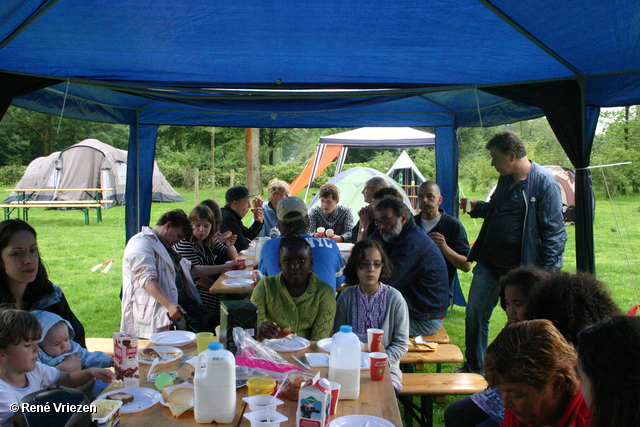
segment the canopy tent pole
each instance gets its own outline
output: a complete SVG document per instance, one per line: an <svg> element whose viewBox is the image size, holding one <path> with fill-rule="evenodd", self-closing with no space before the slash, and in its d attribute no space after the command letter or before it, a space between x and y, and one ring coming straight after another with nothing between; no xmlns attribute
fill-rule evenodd
<svg viewBox="0 0 640 427"><path fill-rule="evenodd" d="M142 226L147 226L150 222L150 216L152 192L152 179L145 179L153 176L153 170L155 155L156 140L158 127L154 125L141 125L137 123L130 126L130 134L127 167L127 177L125 198L126 242L134 235L140 232Z"/></svg>
<svg viewBox="0 0 640 427"><path fill-rule="evenodd" d="M436 127L436 142L435 146L436 158L436 180L441 190L441 194L443 198L442 209L448 214L458 218L458 141L452 126Z"/></svg>
<svg viewBox="0 0 640 427"><path fill-rule="evenodd" d="M320 160L327 145L323 144L319 144L316 150L312 171L309 180L305 193L304 201L306 203L312 182L313 182Z"/></svg>
<svg viewBox="0 0 640 427"><path fill-rule="evenodd" d="M348 151L348 147L344 146L341 150L337 160L336 169L334 175L335 176L342 172L346 158L346 156Z"/></svg>

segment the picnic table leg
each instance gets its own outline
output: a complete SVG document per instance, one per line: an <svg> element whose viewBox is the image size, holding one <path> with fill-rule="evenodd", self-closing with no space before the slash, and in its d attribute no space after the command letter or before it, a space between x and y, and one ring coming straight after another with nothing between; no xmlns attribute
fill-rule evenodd
<svg viewBox="0 0 640 427"><path fill-rule="evenodd" d="M84 212L85 220L85 225L89 225L89 208L82 208L83 214Z"/></svg>
<svg viewBox="0 0 640 427"><path fill-rule="evenodd" d="M102 222L102 218L101 209L102 211L101 207L97 207L97 222L100 223Z"/></svg>

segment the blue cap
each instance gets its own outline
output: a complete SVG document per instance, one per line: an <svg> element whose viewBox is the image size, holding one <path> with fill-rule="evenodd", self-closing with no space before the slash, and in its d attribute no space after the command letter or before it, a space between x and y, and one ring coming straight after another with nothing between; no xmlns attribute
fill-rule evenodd
<svg viewBox="0 0 640 427"><path fill-rule="evenodd" d="M219 342L210 342L208 345L208 349L213 351L217 351L222 349L222 344Z"/></svg>
<svg viewBox="0 0 640 427"><path fill-rule="evenodd" d="M342 325L340 328L340 332L345 333L352 333L352 326L348 325Z"/></svg>

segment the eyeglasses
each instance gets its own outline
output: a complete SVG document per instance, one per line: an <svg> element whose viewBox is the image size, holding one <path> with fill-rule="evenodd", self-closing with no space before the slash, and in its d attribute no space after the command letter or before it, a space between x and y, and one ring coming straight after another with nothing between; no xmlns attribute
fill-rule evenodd
<svg viewBox="0 0 640 427"><path fill-rule="evenodd" d="M359 270L367 270L371 268L376 269L381 269L384 263L378 262L371 263L367 262L359 262L357 265Z"/></svg>
<svg viewBox="0 0 640 427"><path fill-rule="evenodd" d="M381 225L391 225L396 219L396 217L392 216L390 217L382 217L375 220L375 224L378 228Z"/></svg>

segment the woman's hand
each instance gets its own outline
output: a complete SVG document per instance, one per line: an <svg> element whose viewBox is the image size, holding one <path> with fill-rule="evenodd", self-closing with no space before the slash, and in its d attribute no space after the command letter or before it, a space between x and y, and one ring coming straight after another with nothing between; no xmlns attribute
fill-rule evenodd
<svg viewBox="0 0 640 427"><path fill-rule="evenodd" d="M173 303L169 304L167 308L169 317L174 320L180 320L186 312L179 304L178 304Z"/></svg>
<svg viewBox="0 0 640 427"><path fill-rule="evenodd" d="M92 372L94 379L104 381L105 383L109 383L114 380L115 380L115 375L111 370L102 368L89 368Z"/></svg>

